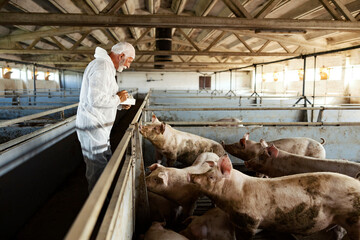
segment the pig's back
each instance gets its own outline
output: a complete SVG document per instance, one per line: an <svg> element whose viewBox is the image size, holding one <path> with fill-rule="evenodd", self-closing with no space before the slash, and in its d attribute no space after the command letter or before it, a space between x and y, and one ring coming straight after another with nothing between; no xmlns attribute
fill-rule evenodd
<svg viewBox="0 0 360 240"><path fill-rule="evenodd" d="M282 150L287 152L304 156L314 157L317 158L325 158L326 156L325 150L321 143L309 138L298 137L294 138L287 138L276 140L269 143L272 143L278 148Z"/></svg>
<svg viewBox="0 0 360 240"><path fill-rule="evenodd" d="M214 153L220 157L224 155L225 151L221 144L211 139L210 139L186 132L176 131L177 153L178 158L177 160L189 166L193 164L197 157L201 154L205 152L210 152Z"/></svg>

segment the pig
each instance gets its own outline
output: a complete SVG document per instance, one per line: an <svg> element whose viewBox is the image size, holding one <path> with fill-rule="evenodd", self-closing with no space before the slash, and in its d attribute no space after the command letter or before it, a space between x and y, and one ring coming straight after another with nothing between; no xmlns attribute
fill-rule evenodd
<svg viewBox="0 0 360 240"><path fill-rule="evenodd" d="M163 227L163 223L157 222L153 222L151 226L145 234L144 240L187 240L189 239L185 237L180 234L175 232L171 230L166 229Z"/></svg>
<svg viewBox="0 0 360 240"><path fill-rule="evenodd" d="M190 222L186 228L179 233L192 240L199 240L203 239L210 240L235 240L235 231L230 221L228 214L218 208L211 209L201 216L192 216L187 219L186 222Z"/></svg>
<svg viewBox="0 0 360 240"><path fill-rule="evenodd" d="M216 162L207 161L211 169L204 173L200 174L189 173L188 178L189 182L193 183L220 208L229 214L230 219L234 225L237 239L251 239L258 228L303 235L311 234L333 226L337 224L346 229L349 240L360 240L360 181L345 175L336 173L323 172L299 174L275 178L257 178L246 175L233 169L230 159L226 154Z"/></svg>
<svg viewBox="0 0 360 240"><path fill-rule="evenodd" d="M187 178L187 173L200 173L209 169L208 165L204 164L207 159L211 159L213 161L217 161L219 157L214 153L207 152L200 154L192 166L182 169L166 167L156 163L151 165L149 168L151 172L146 178L146 183L148 191L158 194L182 206L182 213L181 218L184 219L191 215L195 208L195 203L197 199L201 196L201 194L195 185L188 183Z"/></svg>
<svg viewBox="0 0 360 240"><path fill-rule="evenodd" d="M237 123L237 124L221 125L216 125L214 126L219 126L234 127L242 127L244 126L240 123L243 122L239 119L235 118L221 118L223 119L219 119L214 122L226 122Z"/></svg>
<svg viewBox="0 0 360 240"><path fill-rule="evenodd" d="M179 131L173 128L169 125L159 121L153 113L152 118L152 124L144 126L139 126L140 133L153 144L155 148L157 153L159 153L156 160L162 159L162 155L166 156L167 162L167 166L173 166L176 161L183 163L186 167L192 165L195 160L201 153L206 152L213 152L219 156L225 155L225 151L221 145L217 142L200 136L185 132Z"/></svg>
<svg viewBox="0 0 360 240"><path fill-rule="evenodd" d="M155 193L149 191L148 194L149 205L150 209L150 213L151 221L154 221L165 222L168 227L174 226L177 222L178 217L180 216L182 211L182 207L178 204L177 203L167 199L164 197Z"/></svg>
<svg viewBox="0 0 360 240"><path fill-rule="evenodd" d="M333 159L323 159L298 155L286 152L279 149L273 144L270 146L261 138L260 143L262 147L262 151L259 156L245 162L246 167L254 171L268 175L270 177L276 177L300 173L315 172L335 172L347 175L356 179L358 173L360 172L360 163L352 162L347 160Z"/></svg>
<svg viewBox="0 0 360 240"><path fill-rule="evenodd" d="M276 140L269 142L271 144L275 144L281 150L296 154L318 158L325 158L325 150L321 143L309 138L298 137L296 138L287 138ZM258 157L262 150L261 144L251 140L249 140L249 133L245 133L242 139L238 143L228 144L228 145L223 142L222 141L222 145L226 152L245 161ZM325 140L322 139L324 144Z"/></svg>

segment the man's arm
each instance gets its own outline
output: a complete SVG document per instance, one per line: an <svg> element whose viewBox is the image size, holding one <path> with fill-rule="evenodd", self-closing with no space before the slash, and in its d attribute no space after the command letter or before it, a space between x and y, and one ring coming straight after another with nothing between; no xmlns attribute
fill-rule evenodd
<svg viewBox="0 0 360 240"><path fill-rule="evenodd" d="M111 95L106 94L104 90L105 86L106 88L108 84L104 79L105 74L106 75L105 71L100 70L93 73L90 77L89 82L88 99L90 104L95 107L107 108L111 108L116 107L120 104L120 99L118 95L117 94Z"/></svg>

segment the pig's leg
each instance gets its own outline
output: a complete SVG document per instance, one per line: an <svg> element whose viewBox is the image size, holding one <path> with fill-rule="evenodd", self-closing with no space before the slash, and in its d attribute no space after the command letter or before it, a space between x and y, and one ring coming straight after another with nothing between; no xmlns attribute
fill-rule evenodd
<svg viewBox="0 0 360 240"><path fill-rule="evenodd" d="M357 222L355 222L351 224L345 224L342 226L346 229L347 233L343 239L358 240L360 240L360 219L358 216L357 218Z"/></svg>
<svg viewBox="0 0 360 240"><path fill-rule="evenodd" d="M252 239L256 232L261 221L258 219L253 218L246 214L239 213L235 211L230 213L229 214L230 218L235 228L236 238L238 240L248 240Z"/></svg>
<svg viewBox="0 0 360 240"><path fill-rule="evenodd" d="M347 239L345 238L347 237L352 240L359 240L360 238L360 223L358 224L357 225L352 227L351 229L347 229L347 235L343 238Z"/></svg>
<svg viewBox="0 0 360 240"><path fill-rule="evenodd" d="M194 202L191 204L181 206L183 207L180 217L180 218L184 220L185 219L189 217L190 216L192 216L194 211L196 207L196 202Z"/></svg>
<svg viewBox="0 0 360 240"><path fill-rule="evenodd" d="M169 167L173 167L176 161L176 159L173 159L167 158L167 166Z"/></svg>
<svg viewBox="0 0 360 240"><path fill-rule="evenodd" d="M254 232L248 229L237 227L239 226L234 225L235 232L236 238L238 240L250 240L254 238L252 237L256 234Z"/></svg>
<svg viewBox="0 0 360 240"><path fill-rule="evenodd" d="M156 162L161 164L162 162L163 155L162 154L159 150L155 150L155 160Z"/></svg>

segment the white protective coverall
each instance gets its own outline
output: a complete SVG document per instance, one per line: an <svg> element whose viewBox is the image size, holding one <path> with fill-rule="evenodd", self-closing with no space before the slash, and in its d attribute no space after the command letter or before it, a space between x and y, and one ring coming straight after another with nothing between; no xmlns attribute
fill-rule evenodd
<svg viewBox="0 0 360 240"><path fill-rule="evenodd" d="M117 94L118 90L118 86L115 79L116 70L112 61L104 48L97 47L95 50L94 60L89 63L85 70L81 87L79 104L77 112L76 127L78 138L81 144L82 151L86 165L86 175L89 185L90 192L104 169L112 154L110 148L110 132L116 117L117 107L121 102Z"/></svg>

